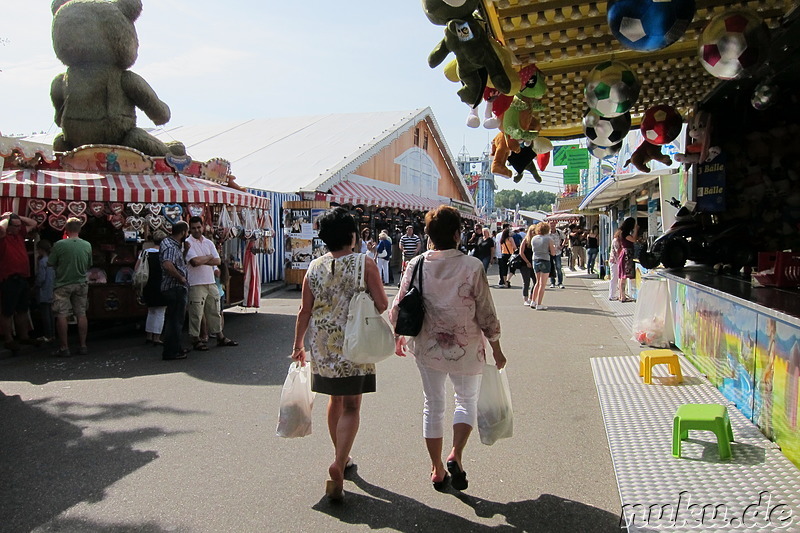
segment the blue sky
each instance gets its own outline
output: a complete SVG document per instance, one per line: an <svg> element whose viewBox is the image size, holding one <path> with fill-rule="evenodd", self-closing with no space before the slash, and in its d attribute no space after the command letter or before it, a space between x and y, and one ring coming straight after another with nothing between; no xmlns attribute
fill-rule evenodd
<svg viewBox="0 0 800 533"><path fill-rule="evenodd" d="M132 70L143 76L172 110L171 126L223 121L233 119L412 109L431 106L454 156L465 146L471 155L480 155L497 130L469 129L464 124L469 109L456 96L457 85L445 80L441 70L427 67L427 55L442 37L443 29L428 22L418 0L386 1L349 0L345 2L253 0L143 0L144 10L136 25L140 42L139 57ZM0 132L8 135L57 130L49 97L50 81L65 69L52 52L50 0L3 0L3 25L0 31L0 71ZM527 177L520 185L498 177L500 188L557 191L555 186L541 187ZM142 112L138 113L139 126L153 126Z"/></svg>

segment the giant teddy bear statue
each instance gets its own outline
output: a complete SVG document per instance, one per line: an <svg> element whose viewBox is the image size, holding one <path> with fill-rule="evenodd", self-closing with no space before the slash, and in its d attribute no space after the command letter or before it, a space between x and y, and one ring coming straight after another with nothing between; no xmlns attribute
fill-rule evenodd
<svg viewBox="0 0 800 533"><path fill-rule="evenodd" d="M474 108L481 102L488 75L496 89L502 93L507 94L511 91L512 84L501 61L496 52L484 27L484 23L475 18L474 13L481 0L422 0L423 11L433 24L445 26L445 37L430 54L428 60L429 66L433 68L441 64L451 51L458 61L457 74L463 85L458 94L462 101Z"/></svg>
<svg viewBox="0 0 800 533"><path fill-rule="evenodd" d="M52 4L53 19L52 38L56 56L68 67L66 72L56 76L51 85L51 99L55 109L55 122L63 130L55 139L53 144L55 151L66 151L88 144L109 144L130 147L152 156L163 156L170 152L180 156L186 151L181 143L166 144L136 126L136 107L140 108L158 126L170 120L170 110L143 78L128 70L135 62L138 52L138 39L134 24L142 10L142 0L54 0Z"/></svg>

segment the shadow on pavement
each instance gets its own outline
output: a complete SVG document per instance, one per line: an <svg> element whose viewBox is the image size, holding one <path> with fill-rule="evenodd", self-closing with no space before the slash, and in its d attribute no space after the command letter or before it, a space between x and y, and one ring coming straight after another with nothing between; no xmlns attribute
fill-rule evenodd
<svg viewBox="0 0 800 533"><path fill-rule="evenodd" d="M49 532L68 533L181 533L186 533L190 530L187 528L175 528L171 527L166 529L157 524L150 522L139 524L109 524L100 522L69 518L64 519L55 519L46 525L36 529L34 533L45 533Z"/></svg>
<svg viewBox="0 0 800 533"><path fill-rule="evenodd" d="M332 504L325 498L312 508L346 523L367 525L372 529L389 529L403 532L438 531L476 532L487 531L519 531L549 533L602 533L619 530L620 518L612 513L574 501L547 494L541 495L538 499L504 504L478 498L450 489L450 493L472 508L478 517L489 518L499 515L504 516L507 524L493 526L477 523L457 515L431 507L413 499L376 486L361 478L356 471L348 474L347 478L368 495L347 492L344 504Z"/></svg>
<svg viewBox="0 0 800 533"><path fill-rule="evenodd" d="M101 432L86 434L76 421L121 418L153 411L142 404L114 404L102 406L84 406L88 410L94 410L94 415L80 416L79 404L55 405L70 415L63 417L51 414L42 407L47 401L23 402L19 396L7 396L0 392L0 417L3 427L0 452L0 531L30 531L80 502L97 502L104 499L106 488L158 458L157 452L135 450L134 446L147 440L177 434L158 427L146 427L129 431ZM117 526L100 526L101 529L79 528L74 531L125 531ZM161 531L154 526L150 529L136 529L136 531Z"/></svg>
<svg viewBox="0 0 800 533"><path fill-rule="evenodd" d="M242 385L281 385L286 378L295 323L295 316L261 313L225 313L225 335L240 342L239 347L217 347L213 340L209 343L210 349L204 352L191 351L186 360L166 361L161 360L161 348L144 344L144 333L131 327L89 333L89 355L58 358L50 355L53 347L32 349L19 356L0 360L0 373L3 381L23 381L35 384L43 384L55 381L118 378L123 379L135 377L167 374L180 372L207 382ZM183 346L189 347L188 341Z"/></svg>
<svg viewBox="0 0 800 533"><path fill-rule="evenodd" d="M616 315L612 312L600 309L595 309L582 307L562 306L557 304L557 302L548 302L546 298L543 303L549 306L552 310L562 312L574 314L591 315L609 317L615 317Z"/></svg>

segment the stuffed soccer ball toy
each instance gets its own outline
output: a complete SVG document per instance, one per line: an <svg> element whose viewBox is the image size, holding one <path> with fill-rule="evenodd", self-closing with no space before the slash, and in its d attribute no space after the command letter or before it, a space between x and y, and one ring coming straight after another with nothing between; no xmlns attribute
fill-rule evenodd
<svg viewBox="0 0 800 533"><path fill-rule="evenodd" d="M711 20L699 37L699 55L701 64L712 76L724 80L738 78L763 63L768 48L769 34L767 27L757 15L747 10L735 10L718 15Z"/></svg>
<svg viewBox="0 0 800 533"><path fill-rule="evenodd" d="M610 147L622 141L630 129L631 125L631 116L629 112L615 117L603 117L593 111L589 111L584 117L583 122L585 135L594 145L602 147Z"/></svg>
<svg viewBox="0 0 800 533"><path fill-rule="evenodd" d="M601 160L609 158L617 154L621 149L622 145L621 141L609 147L603 147L595 145L593 142L590 141L586 144L590 155Z"/></svg>
<svg viewBox="0 0 800 533"><path fill-rule="evenodd" d="M640 128L645 139L652 144L658 145L662 145L670 143L680 134L682 126L683 120L680 114L673 107L663 104L650 107L645 113L642 120Z"/></svg>
<svg viewBox="0 0 800 533"><path fill-rule="evenodd" d="M640 51L649 51L661 49L671 45L682 37L694 17L695 11L695 0L609 0L607 11L608 24L613 34L623 46Z"/></svg>
<svg viewBox="0 0 800 533"><path fill-rule="evenodd" d="M588 107L597 114L606 117L616 117L628 112L637 100L641 86L633 71L624 63L616 61L605 61L596 66L589 74L585 90L585 97Z"/></svg>

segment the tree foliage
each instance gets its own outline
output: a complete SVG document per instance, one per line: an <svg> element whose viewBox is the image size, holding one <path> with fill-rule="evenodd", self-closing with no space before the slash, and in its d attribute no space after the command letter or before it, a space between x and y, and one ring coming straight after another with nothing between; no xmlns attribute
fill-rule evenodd
<svg viewBox="0 0 800 533"><path fill-rule="evenodd" d="M535 191L524 193L518 190L501 190L496 193L495 198L495 206L502 208L515 209L518 203L520 209L534 211L532 210L550 211L555 202L556 194L554 193L542 191Z"/></svg>

